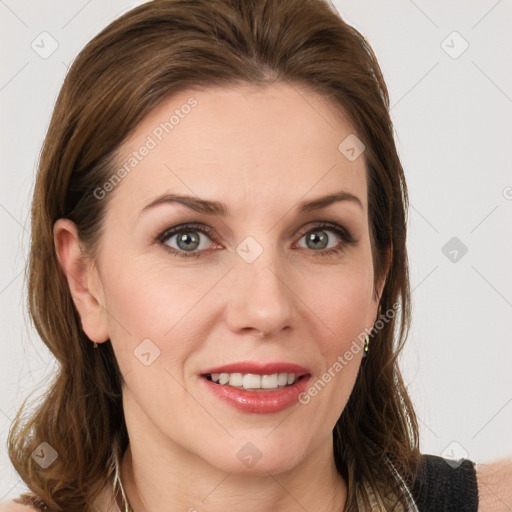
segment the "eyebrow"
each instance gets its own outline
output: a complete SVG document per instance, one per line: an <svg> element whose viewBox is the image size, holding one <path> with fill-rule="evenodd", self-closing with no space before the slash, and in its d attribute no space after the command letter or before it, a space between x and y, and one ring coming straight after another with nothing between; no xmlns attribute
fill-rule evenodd
<svg viewBox="0 0 512 512"><path fill-rule="evenodd" d="M142 209L139 215L143 214L149 210L161 204L182 204L190 209L200 213L225 217L229 215L228 208L222 202L202 199L192 196L176 194L165 194L158 197ZM363 210L363 205L360 199L352 193L344 190L308 201L303 201L297 206L298 213L305 213L316 210L325 208L337 202L346 201L354 202Z"/></svg>

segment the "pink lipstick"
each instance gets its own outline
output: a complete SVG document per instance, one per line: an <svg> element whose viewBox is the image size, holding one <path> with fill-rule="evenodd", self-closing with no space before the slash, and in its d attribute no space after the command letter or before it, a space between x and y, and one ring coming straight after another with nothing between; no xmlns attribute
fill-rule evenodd
<svg viewBox="0 0 512 512"><path fill-rule="evenodd" d="M240 362L210 368L202 372L200 380L206 388L222 401L243 412L262 414L277 413L297 403L299 394L306 390L310 377L310 371L305 367L294 363L282 362L270 362L266 363L252 362Z"/></svg>

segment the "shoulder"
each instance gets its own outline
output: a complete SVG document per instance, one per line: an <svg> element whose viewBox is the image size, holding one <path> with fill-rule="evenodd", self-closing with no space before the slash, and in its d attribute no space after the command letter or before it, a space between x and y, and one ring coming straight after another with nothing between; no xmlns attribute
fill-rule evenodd
<svg viewBox="0 0 512 512"><path fill-rule="evenodd" d="M512 457L495 460L487 463L476 463L476 473L478 486L479 502L479 512L489 512L508 511L512 509Z"/></svg>
<svg viewBox="0 0 512 512"><path fill-rule="evenodd" d="M474 462L467 459L453 460L430 454L422 454L416 479L411 490L415 501L420 511L427 510L433 510L437 512L454 510L468 512L478 512L478 492Z"/></svg>
<svg viewBox="0 0 512 512"><path fill-rule="evenodd" d="M31 506L19 504L13 501L8 501L10 502L0 502L0 512L36 512L36 509L32 508Z"/></svg>

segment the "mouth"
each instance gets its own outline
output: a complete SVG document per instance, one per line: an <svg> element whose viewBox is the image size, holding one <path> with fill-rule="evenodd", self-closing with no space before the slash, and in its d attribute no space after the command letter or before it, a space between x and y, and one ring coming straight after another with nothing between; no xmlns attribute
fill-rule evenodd
<svg viewBox="0 0 512 512"><path fill-rule="evenodd" d="M269 363L265 364L248 362L244 362L208 369L200 374L200 381L204 383L205 389L222 401L242 412L263 414L279 412L297 403L299 395L306 390L311 376L310 371L305 367L290 363Z"/></svg>
<svg viewBox="0 0 512 512"><path fill-rule="evenodd" d="M305 367L294 363L282 362L272 362L264 363L245 361L244 362L234 363L207 369L201 376L214 383L221 385L249 391L274 390L282 389L294 385L299 380L304 377L310 375L310 371Z"/></svg>
<svg viewBox="0 0 512 512"><path fill-rule="evenodd" d="M252 373L224 373L209 373L202 376L212 382L223 386L227 386L241 390L254 391L252 392L279 390L292 386L300 380L306 378L309 374L304 374L299 376L294 373L286 373L288 372L261 375Z"/></svg>

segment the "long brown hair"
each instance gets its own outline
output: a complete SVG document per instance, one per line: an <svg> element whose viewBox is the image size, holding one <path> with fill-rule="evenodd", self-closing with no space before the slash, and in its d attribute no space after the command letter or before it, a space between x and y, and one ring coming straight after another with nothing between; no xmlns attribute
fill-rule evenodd
<svg viewBox="0 0 512 512"><path fill-rule="evenodd" d="M348 484L347 510L357 509L358 493L368 511L372 499L382 504L382 510L392 510L389 497L394 495L405 506L405 490L397 485L395 469L410 487L416 475L419 461L418 424L396 360L408 335L410 319L410 295L406 244L407 188L394 141L387 88L371 46L359 32L345 23L327 0L155 0L133 9L110 24L84 47L70 68L56 103L40 158L32 206L31 246L28 270L28 307L35 328L60 365L41 403L24 418L25 399L10 429L8 447L11 463L32 492L22 495L18 501L52 511L88 511L111 473L114 446L123 451L129 442L121 402L122 376L109 341L94 351L84 331L55 251L52 227L58 218L68 218L75 223L86 254L93 259L102 233L102 223L109 196L99 201L94 193L116 170L116 151L145 115L171 94L192 87L227 86L246 83L265 86L279 81L301 86L324 96L349 115L359 139L365 144L370 232L376 284L385 277L385 252L390 249L391 261L380 303L383 314L393 311L372 334L369 356L364 358L351 395L333 431L335 465ZM58 453L57 459L45 470L38 466L30 455L44 441Z"/></svg>

